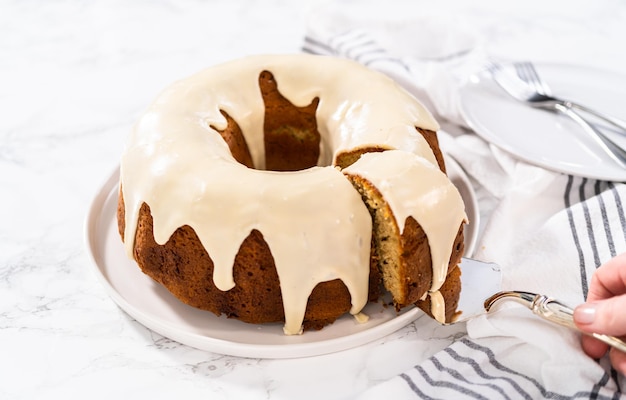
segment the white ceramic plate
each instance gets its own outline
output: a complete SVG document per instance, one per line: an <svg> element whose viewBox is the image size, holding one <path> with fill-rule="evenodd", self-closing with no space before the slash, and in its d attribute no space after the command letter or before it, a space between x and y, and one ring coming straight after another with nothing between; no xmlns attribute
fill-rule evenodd
<svg viewBox="0 0 626 400"><path fill-rule="evenodd" d="M185 305L164 288L142 273L135 263L126 257L117 229L116 214L119 173L117 169L104 184L94 198L86 221L85 232L86 245L97 274L108 293L121 308L143 325L166 337L196 348L229 355L259 358L287 358L319 355L352 348L380 338L401 328L424 314L417 308L409 308L399 313L392 307L385 307L380 303L370 303L364 311L370 318L368 322L359 325L351 315L345 315L332 324L319 331L308 331L298 336L283 335L282 324L254 325L223 317ZM466 254L470 254L475 244L478 224L478 208L472 187L460 167L448 157L447 162L449 175L458 188L466 203L466 211L471 222L466 228Z"/></svg>
<svg viewBox="0 0 626 400"><path fill-rule="evenodd" d="M487 141L527 162L559 172L596 179L618 181L626 181L626 171L613 162L575 122L563 115L533 108L515 100L503 91L485 72L472 77L468 84L461 89L460 100L461 112L472 129ZM554 95L576 101L626 121L626 109L623 105L626 94L626 75L580 66L536 63L538 73L547 81ZM626 148L626 136L607 129L607 135Z"/></svg>

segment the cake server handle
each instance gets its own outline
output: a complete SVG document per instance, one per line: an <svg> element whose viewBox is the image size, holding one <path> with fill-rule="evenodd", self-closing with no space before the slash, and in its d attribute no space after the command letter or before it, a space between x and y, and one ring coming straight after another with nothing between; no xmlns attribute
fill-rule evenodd
<svg viewBox="0 0 626 400"><path fill-rule="evenodd" d="M541 294L519 291L503 291L494 294L484 301L484 309L489 312L494 305L501 300L511 300L522 304L526 306L535 314L549 321L583 333L591 336L623 352L626 352L626 343L617 337L596 333L589 333L580 331L575 324L573 318L573 309L554 299Z"/></svg>

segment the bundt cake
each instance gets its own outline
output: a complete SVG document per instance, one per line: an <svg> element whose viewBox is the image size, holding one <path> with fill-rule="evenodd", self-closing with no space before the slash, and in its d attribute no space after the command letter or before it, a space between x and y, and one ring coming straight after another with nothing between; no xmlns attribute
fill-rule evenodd
<svg viewBox="0 0 626 400"><path fill-rule="evenodd" d="M466 221L462 199L445 174L445 164L436 137L438 126L428 111L416 100L387 77L348 60L314 55L252 56L216 66L177 82L162 92L134 126L121 158L117 223L127 253L143 271L188 305L251 323L284 322L285 334L299 334L304 329L319 329L348 312L358 317L366 302L378 300L383 293L390 292L398 309L414 304L442 322L453 320L460 291L460 261L463 251L463 225Z"/></svg>

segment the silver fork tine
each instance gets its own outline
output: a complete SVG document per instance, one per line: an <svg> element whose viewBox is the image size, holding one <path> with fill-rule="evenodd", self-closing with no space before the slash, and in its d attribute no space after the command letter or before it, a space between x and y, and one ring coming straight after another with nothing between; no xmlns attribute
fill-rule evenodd
<svg viewBox="0 0 626 400"><path fill-rule="evenodd" d="M550 95L551 91L545 81L540 78L533 63L529 62L520 62L514 64L519 76L525 81L533 86L536 91L542 94L546 95Z"/></svg>
<svg viewBox="0 0 626 400"><path fill-rule="evenodd" d="M536 88L528 74L525 64L527 64L524 62L515 62L514 65L515 70L519 78L523 80L525 82L531 85L536 91Z"/></svg>
<svg viewBox="0 0 626 400"><path fill-rule="evenodd" d="M532 62L527 62L528 66L528 71L535 81L536 82L538 82L541 89L545 95L549 96L552 92L548 86L548 84L544 80L540 78L536 68L535 69L535 64L531 63Z"/></svg>
<svg viewBox="0 0 626 400"><path fill-rule="evenodd" d="M483 68L491 74L493 75L496 72L501 68L500 64L498 64L489 60L487 61L486 61L483 67Z"/></svg>
<svg viewBox="0 0 626 400"><path fill-rule="evenodd" d="M485 69L488 71L495 82L507 92L521 101L523 101L531 94L531 90L530 86L519 79L511 72L506 70L503 66L497 63L488 62Z"/></svg>
<svg viewBox="0 0 626 400"><path fill-rule="evenodd" d="M546 82L542 79L539 76L534 65L530 62L525 62L527 71L528 69L528 74L537 85L539 91L545 95L547 95L551 94L551 91Z"/></svg>

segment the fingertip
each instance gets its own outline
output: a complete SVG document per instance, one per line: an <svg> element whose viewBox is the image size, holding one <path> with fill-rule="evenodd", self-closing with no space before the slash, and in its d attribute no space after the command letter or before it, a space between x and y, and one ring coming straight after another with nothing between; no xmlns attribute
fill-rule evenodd
<svg viewBox="0 0 626 400"><path fill-rule="evenodd" d="M608 350L609 346L606 344L590 336L583 335L581 339L581 344L584 351L587 355L594 359L598 359L605 355Z"/></svg>
<svg viewBox="0 0 626 400"><path fill-rule="evenodd" d="M574 321L578 327L584 331L589 331L592 325L596 319L597 311L597 303L583 303L575 308L573 315Z"/></svg>
<svg viewBox="0 0 626 400"><path fill-rule="evenodd" d="M611 348L609 356L610 360L613 367L622 374L626 376L626 353L614 348Z"/></svg>
<svg viewBox="0 0 626 400"><path fill-rule="evenodd" d="M626 315L623 311L626 307L626 294L599 301L583 303L574 309L573 318L576 325L582 332L605 334L615 336L626 336Z"/></svg>

